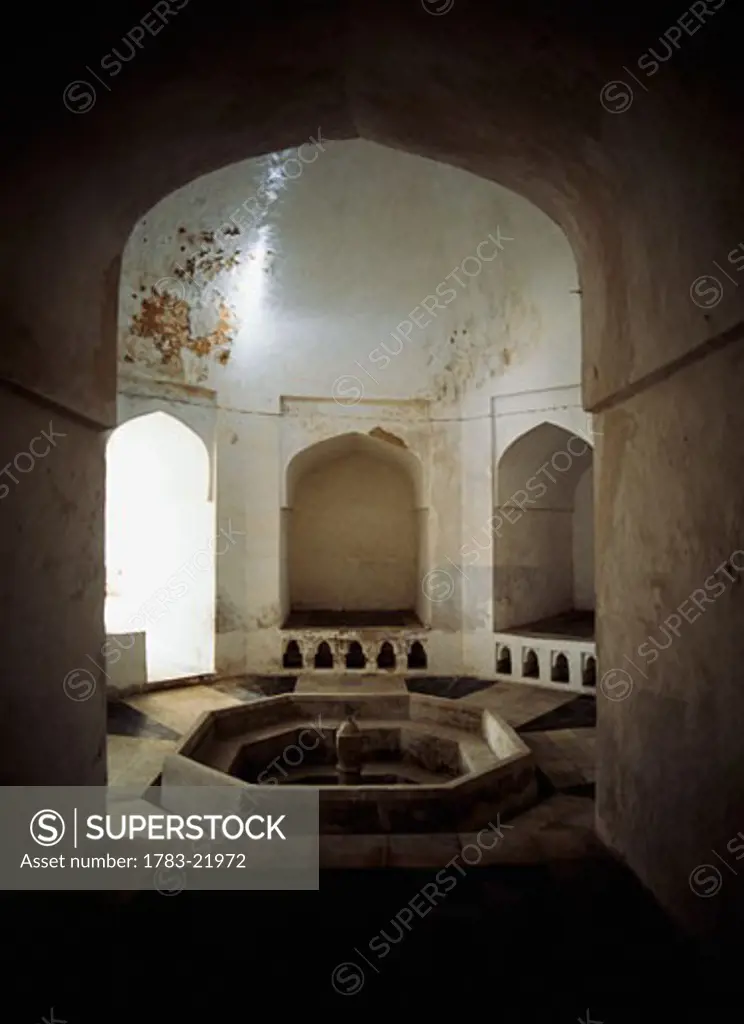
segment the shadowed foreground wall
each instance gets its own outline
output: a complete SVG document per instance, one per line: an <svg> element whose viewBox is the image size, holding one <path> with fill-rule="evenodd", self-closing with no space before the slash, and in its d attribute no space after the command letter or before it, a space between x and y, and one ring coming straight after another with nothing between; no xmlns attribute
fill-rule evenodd
<svg viewBox="0 0 744 1024"><path fill-rule="evenodd" d="M601 835L634 865L653 866L653 885L662 899L693 918L703 908L733 929L740 920L742 894L740 859L744 826L744 747L741 737L741 626L744 615L744 492L732 483L741 469L741 449L733 439L742 436L744 417L738 397L744 366L744 351L736 345L676 374L606 415L600 473L598 518L600 671L605 677L599 748L598 804ZM705 404L704 395L714 396L715 410Z"/></svg>

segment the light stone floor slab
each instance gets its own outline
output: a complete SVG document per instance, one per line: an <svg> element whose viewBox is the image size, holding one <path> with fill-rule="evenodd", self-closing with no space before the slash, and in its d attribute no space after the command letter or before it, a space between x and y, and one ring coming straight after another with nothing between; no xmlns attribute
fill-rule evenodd
<svg viewBox="0 0 744 1024"><path fill-rule="evenodd" d="M159 722L181 733L189 731L203 712L237 705L242 702L210 686L195 685L178 689L158 691L126 698L126 703Z"/></svg>
<svg viewBox="0 0 744 1024"><path fill-rule="evenodd" d="M108 777L108 785L113 787L126 786L147 788L160 773L164 758L175 749L176 741L113 735L109 735L107 741Z"/></svg>
<svg viewBox="0 0 744 1024"><path fill-rule="evenodd" d="M595 782L595 750L596 730L592 728L554 730L546 732L527 732L520 735L522 739L534 753L540 768L556 788L563 788Z"/></svg>
<svg viewBox="0 0 744 1024"><path fill-rule="evenodd" d="M517 728L538 717L575 700L579 694L572 692L565 693L545 688L515 683L500 682L491 687L462 698L463 703L474 705L492 710L499 715L512 727Z"/></svg>
<svg viewBox="0 0 744 1024"><path fill-rule="evenodd" d="M353 695L360 693L369 694L404 694L408 693L404 677L372 675L333 675L325 676L317 674L311 675L299 676L295 689L296 693L348 694Z"/></svg>

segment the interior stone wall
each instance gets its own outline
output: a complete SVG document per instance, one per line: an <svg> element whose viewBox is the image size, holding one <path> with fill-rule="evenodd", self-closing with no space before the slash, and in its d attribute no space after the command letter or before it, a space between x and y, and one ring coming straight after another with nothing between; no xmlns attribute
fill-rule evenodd
<svg viewBox="0 0 744 1024"><path fill-rule="evenodd" d="M603 416L598 488L599 609L598 632L602 702L598 725L598 815L601 835L651 882L664 903L712 930L738 935L742 903L739 862L744 815L744 754L740 731L741 667L744 651L741 625L744 612L744 492L733 484L742 457L735 441L744 425L739 394L744 364L744 350L735 344L662 381Z"/></svg>
<svg viewBox="0 0 744 1024"><path fill-rule="evenodd" d="M106 777L105 721L106 688L103 619L104 568L103 563L105 467L105 433L58 406L6 387L3 394L1 439L4 472L0 495L0 558L6 569L0 575L0 598L6 613L3 641L4 657L0 698L0 784L10 786L104 784Z"/></svg>

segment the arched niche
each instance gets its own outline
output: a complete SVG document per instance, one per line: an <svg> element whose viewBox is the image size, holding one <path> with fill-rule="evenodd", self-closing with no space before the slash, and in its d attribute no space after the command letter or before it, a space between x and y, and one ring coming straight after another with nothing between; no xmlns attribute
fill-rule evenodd
<svg viewBox="0 0 744 1024"><path fill-rule="evenodd" d="M287 589L283 601L288 612L313 613L317 622L327 613L336 626L348 612L356 621L377 622L380 615L415 615L420 598L419 564L425 513L420 507L421 467L418 459L405 448L358 433L349 433L319 442L298 453L288 465L286 484L287 507L283 511L283 564L281 575Z"/></svg>
<svg viewBox="0 0 744 1024"><path fill-rule="evenodd" d="M594 607L592 449L588 441L553 423L543 422L517 438L502 454L497 471L497 505L491 525L495 554L494 585L495 629L505 629L556 617L590 616Z"/></svg>
<svg viewBox="0 0 744 1024"><path fill-rule="evenodd" d="M377 667L382 670L390 671L394 671L397 663L395 651L392 645L389 641L384 641L381 645L377 657Z"/></svg>
<svg viewBox="0 0 744 1024"><path fill-rule="evenodd" d="M428 666L428 660L425 648L420 641L416 640L410 645L407 656L407 666L409 670L425 670Z"/></svg>
<svg viewBox="0 0 744 1024"><path fill-rule="evenodd" d="M105 653L112 677L126 684L154 682L210 673L214 667L215 536L213 504L208 500L210 488L210 458L203 441L189 427L165 412L152 412L123 423L112 432L106 450L106 584L105 622L109 639ZM144 648L144 665L132 659Z"/></svg>
<svg viewBox="0 0 744 1024"><path fill-rule="evenodd" d="M314 658L314 669L333 669L334 665L334 660L333 653L329 644L327 641L322 641L318 644Z"/></svg>
<svg viewBox="0 0 744 1024"><path fill-rule="evenodd" d="M292 638L286 645L283 656L282 667L285 669L299 669L303 668L303 659L300 647L297 641Z"/></svg>

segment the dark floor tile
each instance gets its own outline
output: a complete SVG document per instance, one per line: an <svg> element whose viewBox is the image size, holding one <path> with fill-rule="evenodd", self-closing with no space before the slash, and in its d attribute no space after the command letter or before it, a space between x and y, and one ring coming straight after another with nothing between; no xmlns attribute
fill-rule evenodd
<svg viewBox="0 0 744 1024"><path fill-rule="evenodd" d="M535 767L535 773L538 790L538 800L541 801L547 799L558 791L555 786L544 772L539 767Z"/></svg>
<svg viewBox="0 0 744 1024"><path fill-rule="evenodd" d="M157 739L180 739L180 733L157 721L135 708L123 702L110 702L107 707L107 732L113 735Z"/></svg>
<svg viewBox="0 0 744 1024"><path fill-rule="evenodd" d="M590 798L594 800L596 797L596 783L581 783L574 785L560 788L561 793L568 795Z"/></svg>
<svg viewBox="0 0 744 1024"><path fill-rule="evenodd" d="M241 684L221 683L215 685L213 688L241 702L250 703L262 698L267 695L257 686L253 686L249 684Z"/></svg>
<svg viewBox="0 0 744 1024"><path fill-rule="evenodd" d="M596 726L596 698L588 695L581 695L575 699L520 726L518 732L544 731L578 728L587 728Z"/></svg>
<svg viewBox="0 0 744 1024"><path fill-rule="evenodd" d="M460 699L493 686L493 682L471 677L407 677L405 681L407 687L410 692L451 699Z"/></svg>

